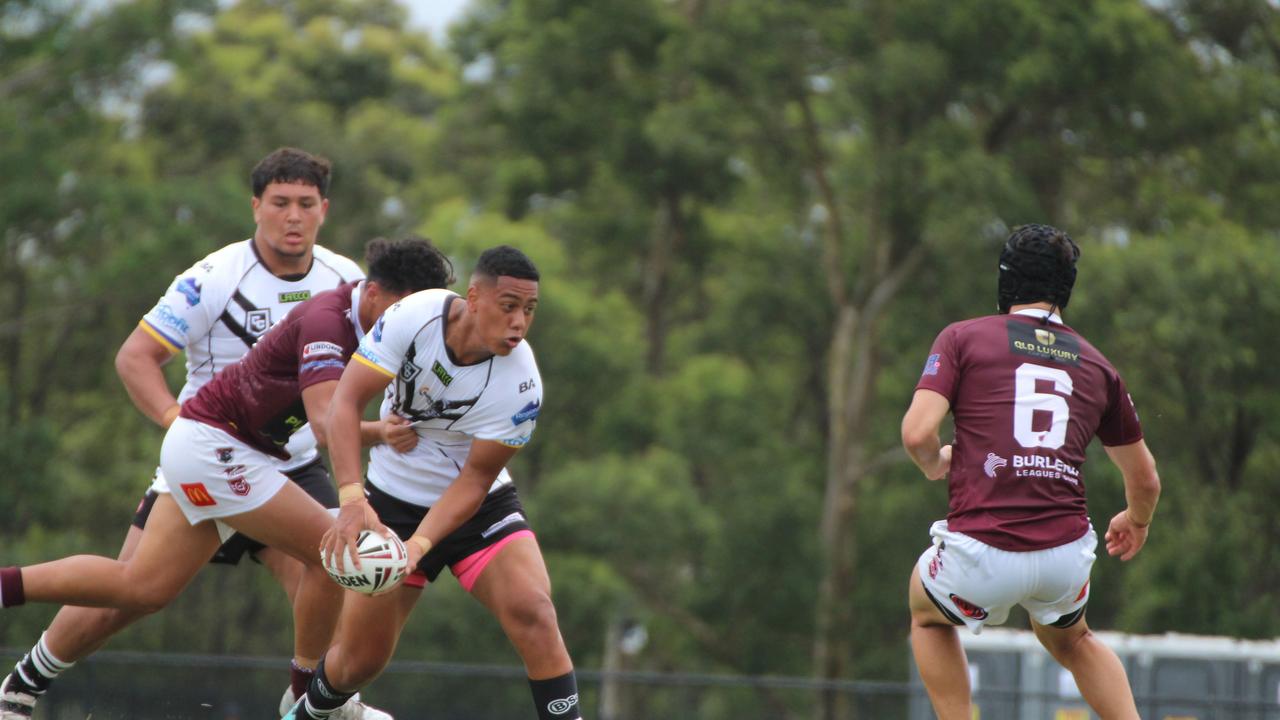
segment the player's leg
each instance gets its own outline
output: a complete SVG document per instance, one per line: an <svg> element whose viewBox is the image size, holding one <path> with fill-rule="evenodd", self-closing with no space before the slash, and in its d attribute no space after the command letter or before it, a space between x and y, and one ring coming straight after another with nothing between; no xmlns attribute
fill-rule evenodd
<svg viewBox="0 0 1280 720"><path fill-rule="evenodd" d="M169 494L162 494L157 500L135 553L125 562L98 556L80 555L22 568L20 583L27 600L96 607L113 607L144 614L154 612L164 607L190 582L213 553L220 541L213 523L202 522L192 526Z"/></svg>
<svg viewBox="0 0 1280 720"><path fill-rule="evenodd" d="M909 606L911 614L911 644L918 670L939 720L969 720L971 696L966 657L957 632L957 622L947 616L929 597L921 581L919 567L913 568L909 584Z"/></svg>
<svg viewBox="0 0 1280 720"><path fill-rule="evenodd" d="M1092 633L1084 619L1082 607L1078 614L1069 615L1057 624L1043 625L1032 620L1032 627L1038 639L1057 661L1072 673L1083 698L1103 720L1138 720L1139 716L1125 670L1118 656Z"/></svg>
<svg viewBox="0 0 1280 720"><path fill-rule="evenodd" d="M387 594L372 596L345 591L338 633L333 644L327 652L308 688L306 695L284 716L286 720L316 720L335 717L334 712L379 675L393 656L402 629L421 594L421 585L404 583Z"/></svg>
<svg viewBox="0 0 1280 720"><path fill-rule="evenodd" d="M551 598L551 585L546 566L535 538L529 530L507 537L503 544L494 546L470 589L473 595L493 613L524 662L538 715L541 720L573 720L578 718L578 690L573 664L560 632L555 608Z"/></svg>
<svg viewBox="0 0 1280 720"><path fill-rule="evenodd" d="M224 522L235 529L285 553L303 564L302 575L293 604L294 612L296 661L304 667L313 667L329 645L342 603L342 588L331 580L321 564L319 550L321 537L332 524L332 516L293 482L284 482L268 501L249 511L223 518Z"/></svg>
<svg viewBox="0 0 1280 720"><path fill-rule="evenodd" d="M63 606L38 641L18 662L2 683L0 695L9 695L8 699L0 699L0 720L6 720L10 717L30 717L37 699L46 693L54 680L80 660L97 651L116 633L142 616L140 613L112 608L92 608L77 606ZM130 527L117 559L125 562L133 555L142 534L141 528L136 524ZM156 495L149 493L142 505L149 512Z"/></svg>

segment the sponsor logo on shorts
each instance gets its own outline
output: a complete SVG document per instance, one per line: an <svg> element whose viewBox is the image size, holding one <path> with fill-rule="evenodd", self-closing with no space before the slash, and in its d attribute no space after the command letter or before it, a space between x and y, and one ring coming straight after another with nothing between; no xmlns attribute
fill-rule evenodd
<svg viewBox="0 0 1280 720"><path fill-rule="evenodd" d="M203 483L183 483L180 486L187 499L195 506L200 507L204 507L216 505L216 502Z"/></svg>
<svg viewBox="0 0 1280 720"><path fill-rule="evenodd" d="M199 304L201 296L201 285L193 278L183 278L177 282L175 290L183 295L189 307L193 307Z"/></svg>
<svg viewBox="0 0 1280 720"><path fill-rule="evenodd" d="M246 496L251 492L251 487L244 475L229 479L227 482L232 492L239 496Z"/></svg>
<svg viewBox="0 0 1280 720"><path fill-rule="evenodd" d="M291 303L305 301L311 297L311 290L300 290L302 291L282 292L278 294L278 302L282 304L287 303Z"/></svg>
<svg viewBox="0 0 1280 720"><path fill-rule="evenodd" d="M255 336L259 336L266 332L271 326L271 319L270 308L260 309L246 311L245 329Z"/></svg>
<svg viewBox="0 0 1280 720"><path fill-rule="evenodd" d="M536 420L539 415L540 409L540 399L532 401L525 405L519 412L512 416L513 425L518 426L525 422Z"/></svg>
<svg viewBox="0 0 1280 720"><path fill-rule="evenodd" d="M931 559L928 570L931 579L936 579L937 575L943 568L942 554L945 548L945 545L939 545L935 552L935 556Z"/></svg>
<svg viewBox="0 0 1280 720"><path fill-rule="evenodd" d="M343 354L343 348L339 345L335 343L324 341L319 341L306 344L303 348L302 357L304 360L309 359L315 356L334 356L341 357Z"/></svg>
<svg viewBox="0 0 1280 720"><path fill-rule="evenodd" d="M936 376L940 369L940 354L930 354L927 359L922 372L922 376Z"/></svg>
<svg viewBox="0 0 1280 720"><path fill-rule="evenodd" d="M989 452L984 465L984 472L990 478L995 478L997 469L1008 466L1008 461L1004 458L993 453Z"/></svg>
<svg viewBox="0 0 1280 720"><path fill-rule="evenodd" d="M548 703L547 708L548 712L554 715L563 715L569 713L578 703L578 695L574 694L565 698L555 699Z"/></svg>
<svg viewBox="0 0 1280 720"><path fill-rule="evenodd" d="M434 361L432 368L432 372L441 382L446 387L450 385L453 379L453 378L446 370L439 361Z"/></svg>
<svg viewBox="0 0 1280 720"><path fill-rule="evenodd" d="M978 620L985 620L988 616L988 612L983 608L967 601L953 593L948 596L955 606L962 614L971 619Z"/></svg>
<svg viewBox="0 0 1280 720"><path fill-rule="evenodd" d="M1074 602L1078 602L1084 598L1087 594L1088 589L1089 585L1089 581L1087 579L1085 583L1082 587Z"/></svg>
<svg viewBox="0 0 1280 720"><path fill-rule="evenodd" d="M520 522L524 520L522 514L518 512L514 512L492 524L481 533L482 537L487 538L504 528L514 523Z"/></svg>
<svg viewBox="0 0 1280 720"><path fill-rule="evenodd" d="M231 476L243 474L246 469L245 465L239 464L224 468L225 475Z"/></svg>
<svg viewBox="0 0 1280 720"><path fill-rule="evenodd" d="M234 455L234 448L230 447L223 447L215 449L215 455L219 463L228 464L232 462Z"/></svg>

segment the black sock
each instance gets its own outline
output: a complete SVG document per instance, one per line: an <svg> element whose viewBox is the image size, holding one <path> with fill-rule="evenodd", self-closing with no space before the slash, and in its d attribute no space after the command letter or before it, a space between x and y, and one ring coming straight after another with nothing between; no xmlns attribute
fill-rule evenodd
<svg viewBox="0 0 1280 720"><path fill-rule="evenodd" d="M12 674L13 679L11 689L17 687L34 696L39 696L44 694L57 676L74 665L58 659L49 651L45 641L45 633L40 639L16 665Z"/></svg>
<svg viewBox="0 0 1280 720"><path fill-rule="evenodd" d="M565 675L545 680L528 680L539 720L581 720L578 702L578 691L575 672L571 671Z"/></svg>
<svg viewBox="0 0 1280 720"><path fill-rule="evenodd" d="M312 718L320 719L327 718L335 711L344 705L357 691L345 692L333 688L326 677L324 659L318 665L313 678L307 689L306 696L305 709Z"/></svg>

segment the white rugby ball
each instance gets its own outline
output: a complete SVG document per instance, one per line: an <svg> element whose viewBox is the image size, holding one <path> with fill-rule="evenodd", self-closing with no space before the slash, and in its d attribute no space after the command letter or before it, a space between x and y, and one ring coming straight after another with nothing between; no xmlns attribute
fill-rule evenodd
<svg viewBox="0 0 1280 720"><path fill-rule="evenodd" d="M346 551L332 563L326 560L322 551L321 556L326 570L332 579L341 586L364 594L375 595L389 591L398 585L408 573L408 554L404 544L393 532L385 536L374 530L362 530L357 539L357 552L362 566L357 570Z"/></svg>

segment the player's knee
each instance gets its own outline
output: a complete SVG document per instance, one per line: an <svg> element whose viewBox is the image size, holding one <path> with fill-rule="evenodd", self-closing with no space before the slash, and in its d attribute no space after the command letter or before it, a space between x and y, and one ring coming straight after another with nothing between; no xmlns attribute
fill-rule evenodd
<svg viewBox="0 0 1280 720"><path fill-rule="evenodd" d="M511 634L525 635L558 632L558 622L555 607L549 595L541 592L531 592L521 596L503 608L503 624Z"/></svg>

